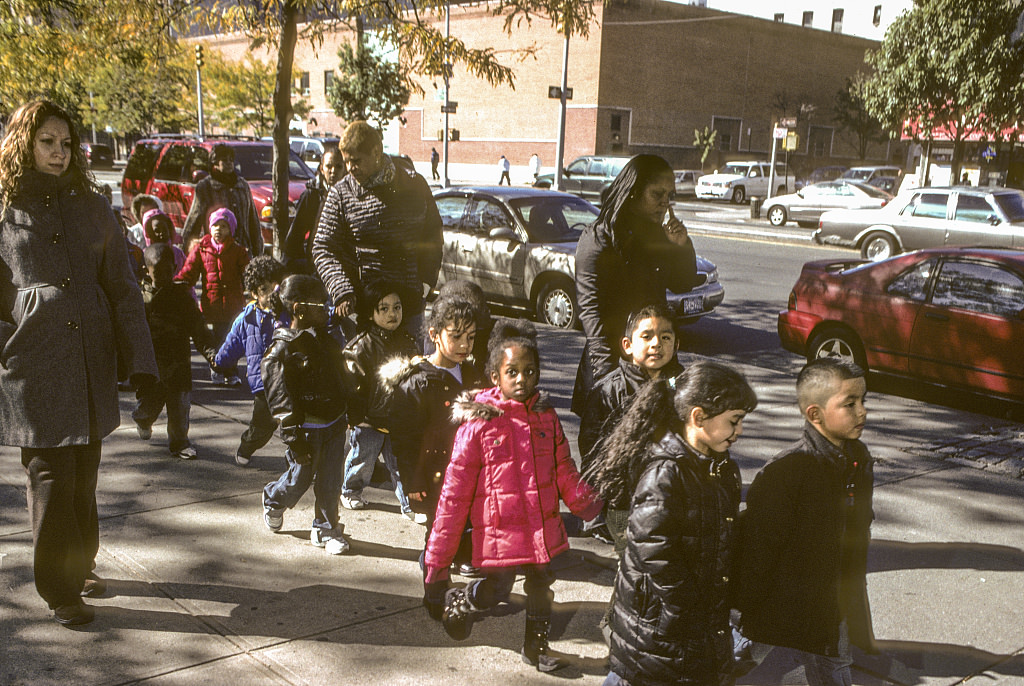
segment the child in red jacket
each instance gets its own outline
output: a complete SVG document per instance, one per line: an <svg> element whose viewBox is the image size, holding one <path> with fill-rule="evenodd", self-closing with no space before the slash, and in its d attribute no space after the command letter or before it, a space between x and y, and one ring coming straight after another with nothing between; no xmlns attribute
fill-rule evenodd
<svg viewBox="0 0 1024 686"><path fill-rule="evenodd" d="M193 248L174 280L193 285L201 276L202 280L202 292L200 300L200 309L213 331L214 346L219 346L223 343L234 319L244 308L243 274L249 259L247 251L233 240L237 224L234 214L225 207L211 213L209 219L210 233L204 236ZM231 385L240 385L242 381L235 376L225 380L215 372L210 377L215 382L223 381Z"/></svg>
<svg viewBox="0 0 1024 686"><path fill-rule="evenodd" d="M425 603L434 616L468 516L472 524L473 564L485 574L465 587L446 590L441 618L447 633L458 641L468 637L475 614L508 599L518 570L524 573L527 610L523 660L547 673L568 665L548 651L547 641L552 605L550 588L555 578L549 562L570 547L559 511L559 500L564 500L574 514L589 520L601 511L602 501L578 473L555 411L537 391L539 360L535 330L527 321L497 323L490 340L487 368L495 387L478 393L471 399L458 402L453 415L463 422L458 431L426 552Z"/></svg>

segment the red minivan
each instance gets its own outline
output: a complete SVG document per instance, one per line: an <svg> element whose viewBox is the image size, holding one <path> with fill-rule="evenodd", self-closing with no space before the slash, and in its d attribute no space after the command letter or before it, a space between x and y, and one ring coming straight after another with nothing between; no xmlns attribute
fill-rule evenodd
<svg viewBox="0 0 1024 686"><path fill-rule="evenodd" d="M210 171L210 153L214 145L224 143L235 149L235 170L250 186L255 206L260 215L265 243L269 245L273 239L273 227L270 214L272 195L273 148L271 142L244 140L200 140L178 137L157 137L138 141L133 149L126 166L121 186L123 208L130 208L132 200L136 194L147 193L160 198L164 205L164 210L178 229L183 226L192 203L195 184ZM293 217L296 204L308 182L316 175L295 153L289 150L289 216Z"/></svg>

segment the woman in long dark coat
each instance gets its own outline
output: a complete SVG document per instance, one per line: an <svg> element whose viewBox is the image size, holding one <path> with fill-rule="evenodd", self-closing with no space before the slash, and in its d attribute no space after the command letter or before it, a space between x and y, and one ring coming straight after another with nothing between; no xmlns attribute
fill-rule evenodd
<svg viewBox="0 0 1024 686"><path fill-rule="evenodd" d="M626 321L630 313L646 305L666 302L666 289L680 294L702 283L696 272L696 254L685 227L670 211L675 189L674 173L670 165L661 157L643 154L631 159L606 191L599 216L583 233L578 244L575 261L576 289L581 321L587 340L577 375L571 410L581 415L589 391L597 380L617 367Z"/></svg>
<svg viewBox="0 0 1024 686"><path fill-rule="evenodd" d="M94 614L80 597L102 593L105 584L92 572L98 547L98 523L95 494L101 439L119 425L120 417L116 385L119 378L156 376L157 372L141 295L130 269L125 243L108 201L95 191L87 175L77 133L69 116L52 102L35 101L13 112L0 147L0 444L20 447L28 479L27 497L33 532L35 584L61 625L87 624Z"/></svg>

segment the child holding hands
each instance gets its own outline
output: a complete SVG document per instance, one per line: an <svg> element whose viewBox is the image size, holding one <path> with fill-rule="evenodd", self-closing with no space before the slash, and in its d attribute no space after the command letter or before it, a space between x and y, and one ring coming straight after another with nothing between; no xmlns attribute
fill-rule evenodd
<svg viewBox="0 0 1024 686"><path fill-rule="evenodd" d="M425 603L436 617L440 592L447 584L449 566L454 559L467 519L472 523L473 565L480 568L484 576L464 587L447 590L441 615L446 632L458 641L468 637L475 616L508 599L518 570L525 574L526 628L522 654L524 661L545 673L561 669L567 664L547 650L552 602L550 588L555 578L549 562L570 547L558 507L561 498L576 515L589 519L599 513L602 503L577 471L555 410L537 390L540 364L535 331L527 321L496 323L487 364L494 387L458 402L453 414L461 421L426 551Z"/></svg>
<svg viewBox="0 0 1024 686"><path fill-rule="evenodd" d="M625 496L630 505L625 549L615 580L611 628L610 672L604 686L626 684L686 684L716 686L731 683L733 648L730 625L729 578L734 549L733 532L741 495L740 472L727 450L741 436L743 418L758 405L756 395L741 374L723 365L707 361L692 365L678 377L651 382L638 393L595 459L594 482L603 498L619 503Z"/></svg>
<svg viewBox="0 0 1024 686"><path fill-rule="evenodd" d="M295 506L310 485L314 485L315 505L310 542L333 556L344 553L350 548L338 518L340 488L346 424L346 406L351 390L340 344L327 332L327 294L318 278L307 275L291 275L284 280L278 292L283 307L291 317L290 327L276 329L271 346L262 362L261 372L268 404L273 415L280 423L289 467L276 481L267 484L263 491L264 522L272 532L282 529L284 510Z"/></svg>

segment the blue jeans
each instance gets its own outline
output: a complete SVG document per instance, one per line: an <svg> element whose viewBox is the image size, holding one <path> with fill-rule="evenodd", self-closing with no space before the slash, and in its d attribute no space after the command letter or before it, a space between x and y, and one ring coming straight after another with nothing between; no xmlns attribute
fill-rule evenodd
<svg viewBox="0 0 1024 686"><path fill-rule="evenodd" d="M739 657L745 650L752 660L758 664L764 661L770 653L776 653L776 657L782 655L792 661L803 665L808 686L852 686L851 666L853 661L850 647L847 623L844 619L839 625L838 657L828 657L791 648L775 646L750 641L734 630L734 653Z"/></svg>
<svg viewBox="0 0 1024 686"><path fill-rule="evenodd" d="M385 465L390 473L395 492L403 513L411 511L408 499L404 492L397 466L397 459L392 451L390 436L372 427L364 426L356 426L351 428L349 436L349 451L344 464L344 475L341 493L347 497L360 493L369 484L378 455L382 455Z"/></svg>
<svg viewBox="0 0 1024 686"><path fill-rule="evenodd" d="M298 464L290 448L285 451L289 467L277 480L266 485L264 489L264 505L276 509L293 508L312 483L315 497L313 528L330 531L337 525L346 421L343 416L329 426L322 428L299 429L300 436L305 439L310 451L309 464Z"/></svg>
<svg viewBox="0 0 1024 686"><path fill-rule="evenodd" d="M627 682L614 672L610 671L607 676L605 680L603 681L602 686L629 686L628 682Z"/></svg>

